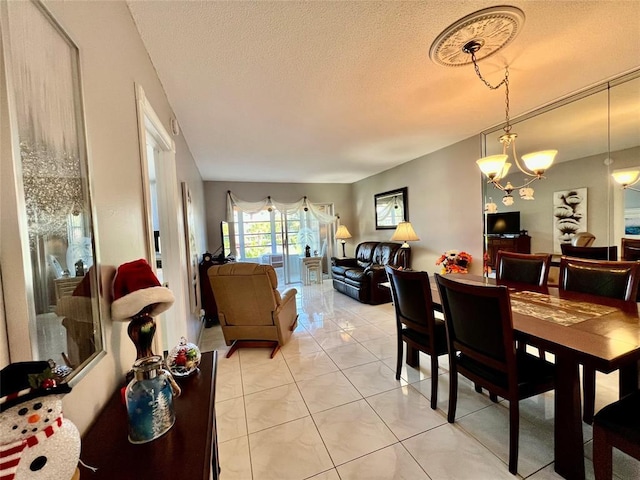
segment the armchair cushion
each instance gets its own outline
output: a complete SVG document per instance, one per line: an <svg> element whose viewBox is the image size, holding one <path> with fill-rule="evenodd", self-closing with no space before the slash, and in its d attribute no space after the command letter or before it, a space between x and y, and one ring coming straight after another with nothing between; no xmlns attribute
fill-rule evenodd
<svg viewBox="0 0 640 480"><path fill-rule="evenodd" d="M260 340L276 342L278 346L284 345L289 339L297 321L297 314L295 298L297 291L292 288L281 292L277 289L278 281L274 268L270 265L261 265L253 263L227 263L229 264L212 266L207 272L216 302L221 326L227 345L240 340Z"/></svg>

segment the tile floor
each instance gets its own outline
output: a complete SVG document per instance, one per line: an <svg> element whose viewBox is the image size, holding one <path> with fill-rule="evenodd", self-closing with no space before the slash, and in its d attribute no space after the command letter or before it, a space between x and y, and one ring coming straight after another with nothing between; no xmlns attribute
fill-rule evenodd
<svg viewBox="0 0 640 480"><path fill-rule="evenodd" d="M508 406L503 402L493 404L486 395L476 394L471 383L460 377L456 423L450 425L446 419L448 392L448 364L446 356L440 356L438 410L431 410L429 405L431 372L428 357L421 355L421 369L403 367L401 381L395 381L395 316L392 304L375 306L365 305L333 290L330 279L321 285L297 286L299 324L292 338L272 360L267 349L241 349L229 359L224 357L227 349L219 326L204 329L200 343L202 351L219 350L216 398L216 412L222 480L311 479L317 480L384 479L462 479L485 480L523 478L534 480L560 479L553 469L553 392L521 401L519 473L516 478L508 472ZM640 479L640 462L614 450L614 473L616 479ZM598 375L596 409L616 399L618 379L613 375ZM593 479L591 456L591 427L584 424L586 478Z"/></svg>

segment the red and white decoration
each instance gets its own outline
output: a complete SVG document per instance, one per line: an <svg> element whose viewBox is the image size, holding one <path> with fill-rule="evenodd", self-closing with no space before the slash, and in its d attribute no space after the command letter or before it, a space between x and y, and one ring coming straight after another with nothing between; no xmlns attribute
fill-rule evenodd
<svg viewBox="0 0 640 480"><path fill-rule="evenodd" d="M9 365L2 370L0 379L2 392L0 400L0 480L70 480L76 473L80 452L81 438L76 426L62 416L62 397L71 389L67 386L58 384L56 380L42 374L48 370L48 362L23 362ZM37 385L33 387L29 386L29 377L37 379Z"/></svg>

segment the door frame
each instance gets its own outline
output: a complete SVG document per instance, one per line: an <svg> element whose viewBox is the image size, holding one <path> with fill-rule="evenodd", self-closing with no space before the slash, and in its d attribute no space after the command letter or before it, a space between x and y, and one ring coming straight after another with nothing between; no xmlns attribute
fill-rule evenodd
<svg viewBox="0 0 640 480"><path fill-rule="evenodd" d="M160 353L168 350L180 340L180 332L186 332L186 320L188 316L186 308L186 280L185 276L186 264L182 264L186 254L181 207L181 198L178 193L177 178L175 159L175 143L146 97L143 87L136 83L136 97L143 194L145 233L145 246L147 260L155 273L157 271L152 217L153 213L149 172L149 160L147 154L147 144L150 139L159 152L154 162L157 181L156 191L161 220L164 224L162 240L163 285L170 288L175 298L174 306L158 316L157 333L154 339L154 352Z"/></svg>

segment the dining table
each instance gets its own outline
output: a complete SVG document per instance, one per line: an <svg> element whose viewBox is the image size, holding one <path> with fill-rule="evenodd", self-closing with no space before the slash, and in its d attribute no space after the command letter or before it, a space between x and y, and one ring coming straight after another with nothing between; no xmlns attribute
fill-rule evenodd
<svg viewBox="0 0 640 480"><path fill-rule="evenodd" d="M608 373L619 370L620 397L638 389L639 382L640 340L640 319L637 303L561 290L556 287L536 287L529 285L502 282L509 290L514 332L518 340L552 353L555 357L556 379L554 401L554 468L557 473L568 480L581 480L585 479L584 445L582 425L579 365L587 366L604 373ZM471 274L450 274L446 277L465 283L492 285L497 283L495 279ZM441 310L441 301L436 282L432 278L431 291L435 308Z"/></svg>

